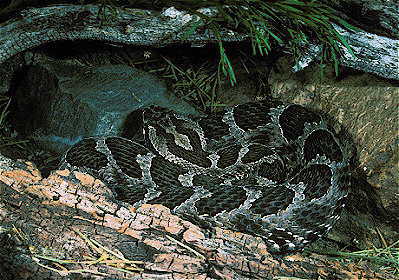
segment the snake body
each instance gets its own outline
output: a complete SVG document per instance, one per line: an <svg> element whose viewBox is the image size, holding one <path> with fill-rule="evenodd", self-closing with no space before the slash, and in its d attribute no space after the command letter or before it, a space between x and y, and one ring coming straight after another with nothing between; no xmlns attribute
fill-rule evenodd
<svg viewBox="0 0 399 280"><path fill-rule="evenodd" d="M278 101L262 101L242 104L205 117L192 119L163 108L152 106L143 110L138 119L142 128L139 132L142 141L137 142L117 136L86 138L74 145L65 153L62 166L85 171L100 179L112 189L116 200L124 201L138 207L144 203L164 205L182 217L206 226L219 226L249 233L264 238L271 253L282 254L299 250L326 233L340 216L349 185L349 155L335 134L318 115L303 107Z"/></svg>

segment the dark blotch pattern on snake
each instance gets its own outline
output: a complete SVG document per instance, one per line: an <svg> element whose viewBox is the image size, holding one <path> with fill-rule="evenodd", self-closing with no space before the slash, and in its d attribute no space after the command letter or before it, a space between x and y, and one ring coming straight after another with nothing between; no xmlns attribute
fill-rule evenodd
<svg viewBox="0 0 399 280"><path fill-rule="evenodd" d="M62 167L86 172L102 180L112 189L117 200L129 203L137 207L145 203L164 205L180 216L198 221L203 225L220 226L242 231L262 237L268 245L270 252L280 254L299 250L328 231L339 217L349 185L348 164L350 154L343 147L334 133L317 114L301 106L274 101L261 101L239 105L205 117L194 119L176 114L164 108L152 106L143 110L142 117L143 143L138 143L119 137L88 138L77 143L68 150L64 157Z"/></svg>

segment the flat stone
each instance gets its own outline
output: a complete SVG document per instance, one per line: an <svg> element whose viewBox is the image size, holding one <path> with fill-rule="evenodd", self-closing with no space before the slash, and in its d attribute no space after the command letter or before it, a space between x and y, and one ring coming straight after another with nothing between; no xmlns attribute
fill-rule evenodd
<svg viewBox="0 0 399 280"><path fill-rule="evenodd" d="M95 66L80 66L62 62L52 62L30 68L19 84L13 97L15 108L13 118L17 131L25 137L31 137L43 148L62 154L67 148L83 138L91 136L114 135L120 135L128 129L139 129L135 126L140 125L134 115L135 110L153 105L157 105L168 108L185 115L199 115L196 111L187 103L168 93L165 83L155 76L138 69L123 65ZM134 126L127 129L127 125Z"/></svg>

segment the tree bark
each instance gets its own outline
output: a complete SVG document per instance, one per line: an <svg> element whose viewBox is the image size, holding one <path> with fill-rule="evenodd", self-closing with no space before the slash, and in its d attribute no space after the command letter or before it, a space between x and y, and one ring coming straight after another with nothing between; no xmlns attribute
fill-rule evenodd
<svg viewBox="0 0 399 280"><path fill-rule="evenodd" d="M0 160L0 183L1 187L0 214L2 227L1 268L5 269L11 267L14 279L64 279L65 275L72 279L83 277L122 279L269 279L275 277L294 277L310 279L326 279L334 275L334 279L395 279L395 277L382 272L366 263L348 266L315 254L305 257L299 254L283 257L274 257L267 252L265 243L260 238L216 227L211 233L172 214L169 209L159 205L144 205L137 209L125 203L117 203L112 199L110 190L99 181L88 175L66 170L55 171L45 180L33 164L20 161L15 162L3 157ZM137 261L136 268L132 266L131 261Z"/></svg>
<svg viewBox="0 0 399 280"><path fill-rule="evenodd" d="M394 0L328 0L328 5L339 12L339 16L355 24L360 27L365 31L394 39L399 39L399 2Z"/></svg>
<svg viewBox="0 0 399 280"><path fill-rule="evenodd" d="M12 161L0 156L0 214L2 227L0 252L0 268L4 270L0 276L17 279L61 279L65 276L76 279L83 276L140 279L270 279L276 276L314 279L336 277L333 279L395 279L393 275L388 275L365 263L347 266L318 255L307 257L298 254L284 258L273 257L266 250L266 246L260 238L220 228L208 231L181 219L171 213L169 209L159 205L145 205L136 209L127 204L116 202L112 197L110 190L99 181L85 174L63 170L53 172L49 178L42 178L35 166L29 163ZM125 44L144 45L160 47L180 43L184 35L194 24L196 17L170 8L162 12L139 10L118 10L116 15L108 14L113 24L100 24L97 18L99 8L93 5L79 6L70 5L32 9L22 12L20 17L0 24L0 76L4 84L18 66L7 68L9 59L21 52L53 41L86 39ZM398 52L399 40L371 34L363 31L355 33L339 29L357 56L353 59L346 54L341 63L385 77L399 80L399 57ZM185 41L197 45L216 41L209 29L200 28ZM228 30L221 30L224 41L242 41L251 39L248 34L238 34ZM130 261L137 261L137 267L133 267ZM317 58L309 52L310 60ZM117 270L111 266L117 262Z"/></svg>
<svg viewBox="0 0 399 280"><path fill-rule="evenodd" d="M115 15L108 11L107 16L111 23L101 23L98 19L99 6L91 5L80 6L75 5L41 8L34 8L21 12L20 17L11 20L0 24L0 64L16 54L28 49L42 45L49 42L63 40L98 40L116 43L153 46L159 47L181 43L185 35L199 18L171 7L162 12L134 9L118 9ZM348 42L357 57L353 58L346 52L341 61L345 65L373 73L382 77L399 80L399 40L361 31L357 32L350 32L338 27L336 28ZM200 26L196 31L185 39L186 42L196 45L200 45L216 41L211 31ZM251 39L248 34L240 34L223 28L221 34L224 41L243 41ZM302 65L306 66L308 61L317 58L313 49L304 57ZM209 14L214 13L213 9L208 8L202 11Z"/></svg>

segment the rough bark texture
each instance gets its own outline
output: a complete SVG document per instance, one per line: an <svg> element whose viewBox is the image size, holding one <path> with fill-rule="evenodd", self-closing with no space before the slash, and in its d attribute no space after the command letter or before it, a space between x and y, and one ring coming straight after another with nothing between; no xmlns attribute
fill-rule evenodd
<svg viewBox="0 0 399 280"><path fill-rule="evenodd" d="M52 41L85 39L107 41L115 43L154 46L158 47L180 43L186 33L198 19L198 17L170 8L162 12L133 9L129 10L118 9L116 15L109 13L108 17L113 24L103 24L97 19L98 7L93 5L72 5L68 6L61 6L41 8L34 8L21 12L21 16L0 24L0 64L20 52ZM339 29L343 36L353 48L356 58L352 58L346 54L342 63L355 68L365 70L386 78L399 79L399 59L398 55L399 41L385 37L365 32L349 32ZM216 41L210 30L201 27L186 39L187 42L197 45ZM242 41L250 39L248 34L240 34L227 30L220 30L224 41ZM306 66L308 61L317 58L317 53L312 50L303 58L302 64ZM206 13L213 13L213 9L205 9Z"/></svg>
<svg viewBox="0 0 399 280"><path fill-rule="evenodd" d="M332 7L340 12L340 16L352 22L361 27L365 31L395 39L399 39L399 2L394 0L332 0L327 3Z"/></svg>
<svg viewBox="0 0 399 280"><path fill-rule="evenodd" d="M336 26L337 31L345 38L356 56L354 57L344 48L340 45L341 49L344 54L341 59L341 64L347 66L360 70L375 74L382 77L389 78L398 79L399 75L399 40L399 2L395 1L375 0L331 0L327 4L336 10L341 18L363 29L356 32L349 31ZM319 57L321 49L320 47L311 45L300 62L304 65L298 68L298 70L307 66L312 61Z"/></svg>
<svg viewBox="0 0 399 280"><path fill-rule="evenodd" d="M1 219L0 276L6 279L60 279L67 274L70 279L93 278L105 278L100 273L106 273L111 279L120 279L124 277L132 279L270 279L275 276L294 277L316 279L396 279L391 275L387 275L363 263L347 267L317 255L306 258L298 254L284 259L276 259L267 253L263 241L249 235L218 228L210 232L200 228L171 214L167 208L157 205L147 205L134 209L128 205L115 203L110 197L110 192L102 183L85 174L56 171L48 179L43 179L33 165L0 158L0 215ZM15 70L26 62L22 56L14 56L20 52L52 41L85 39L106 41L125 44L160 46L178 44L195 20L191 15L170 10L161 13L138 10L119 10L115 18L111 15L114 25L100 25L97 20L98 6L64 6L27 10L13 20L0 24L0 65L1 89L7 88ZM349 66L399 80L398 61L398 40L361 32L354 35L348 33L348 40L358 55L357 60L349 61ZM87 257L99 258L102 254L93 250L89 243L72 229L78 229L87 237L98 242L126 259L144 261L139 267L145 271L131 275L112 269L102 261L92 265L75 263ZM388 146L371 151L369 158L376 160L372 170L380 171L380 163L385 160L390 165L394 159ZM187 41L198 45L215 40L209 31L200 29L200 33L194 33ZM57 272L43 266L61 270L54 261L44 260L39 255L65 260L70 259L76 262L62 265L68 270ZM247 35L222 31L225 41L240 41L249 39ZM390 188L388 193L390 198L385 205L394 205L395 192ZM171 236L192 248L197 254L167 237ZM343 109L338 107L337 112L331 111L342 119ZM349 128L355 119L364 115L355 115L350 119ZM326 93L325 97L328 101L335 99ZM387 172L385 176L391 181L391 173ZM70 271L78 269L82 270L78 274ZM110 253L102 257L110 259ZM372 140L370 146L374 147Z"/></svg>
<svg viewBox="0 0 399 280"><path fill-rule="evenodd" d="M161 47L180 43L186 33L198 19L198 16L194 16L182 11L178 11L172 7L161 12L135 9L118 9L115 15L107 11L107 18L110 22L103 23L98 19L99 7L95 5L67 5L61 6L38 8L34 8L21 12L21 16L9 21L0 24L0 63L20 52L50 42L62 40L75 40L82 39L107 41L115 43ZM199 33L195 32L187 38L186 42L200 45L209 42L214 42L215 38L209 30L200 28L203 32ZM238 34L224 30L220 30L224 41L241 41L247 39L249 35ZM215 13L210 9L206 9L206 14Z"/></svg>
<svg viewBox="0 0 399 280"><path fill-rule="evenodd" d="M396 40L361 31L355 32L345 30L337 26L336 28L344 38L345 37L348 43L354 52L355 58L350 54L346 48L342 49L344 52L344 56L340 59L342 64L356 69L375 74L382 77L399 80L399 40Z"/></svg>
<svg viewBox="0 0 399 280"><path fill-rule="evenodd" d="M273 258L266 250L265 244L260 238L219 228L209 232L175 216L165 207L158 205L144 205L137 210L126 204L117 204L109 198L110 190L99 181L86 174L64 170L52 173L47 179L43 179L33 164L19 161L14 162L2 156L0 163L1 206L0 211L3 232L0 258L3 269L11 266L14 279L60 279L66 275L72 279L78 279L78 276L100 279L107 277L117 279L271 279L276 276L313 279L334 277L334 279L395 279L394 276L383 273L364 263L347 267L335 261L316 255L306 258L298 254L284 258ZM144 270L138 273L129 274L113 269L103 261L113 259L143 261L139 266ZM63 264L64 270L53 261L45 260L41 256L51 257L55 259L81 261L90 257L97 261L90 265L73 263ZM99 243L119 256L102 254L93 250L88 241L77 234L78 230L89 239ZM187 247L182 246L179 242L184 243Z"/></svg>

